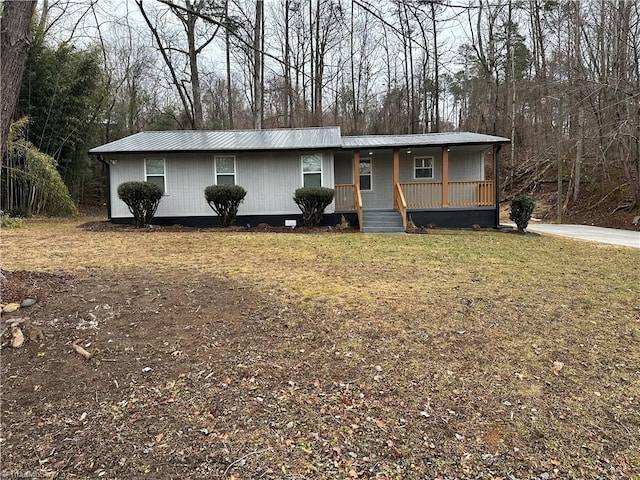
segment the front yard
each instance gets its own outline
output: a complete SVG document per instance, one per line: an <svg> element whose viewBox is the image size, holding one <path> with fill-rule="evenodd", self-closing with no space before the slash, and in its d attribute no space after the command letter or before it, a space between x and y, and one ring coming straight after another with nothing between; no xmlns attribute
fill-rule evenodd
<svg viewBox="0 0 640 480"><path fill-rule="evenodd" d="M506 478L529 479L574 478L640 478L640 254L638 250L555 238L486 232L436 230L425 235L297 234L203 231L94 232L68 222L30 221L21 229L2 231L3 303L33 296L39 303L3 316L1 321L26 317L45 337L27 341L22 349L2 348L2 477L26 475L54 478L388 478ZM88 361L73 351L76 339L94 356Z"/></svg>

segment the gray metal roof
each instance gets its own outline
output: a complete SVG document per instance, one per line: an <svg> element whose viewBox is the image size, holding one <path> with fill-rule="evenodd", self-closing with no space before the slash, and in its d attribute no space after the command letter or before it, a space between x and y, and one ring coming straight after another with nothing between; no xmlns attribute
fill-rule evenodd
<svg viewBox="0 0 640 480"><path fill-rule="evenodd" d="M343 149L399 147L440 146L469 145L510 144L509 138L466 132L449 132L445 133L410 134L406 135L376 135L354 136L342 136Z"/></svg>
<svg viewBox="0 0 640 480"><path fill-rule="evenodd" d="M324 149L341 148L342 142L339 127L315 127L307 128L260 130L208 131L189 130L171 131L150 131L142 132L90 149L89 154L150 152L191 151L254 151L277 150Z"/></svg>
<svg viewBox="0 0 640 480"><path fill-rule="evenodd" d="M308 128L257 130L211 131L186 130L174 131L152 131L142 132L90 149L89 154L103 154L165 152L217 151L215 152L321 149L346 149L402 147L505 144L511 142L508 138L465 132L437 133L402 135L385 135L341 136L339 127L313 127Z"/></svg>

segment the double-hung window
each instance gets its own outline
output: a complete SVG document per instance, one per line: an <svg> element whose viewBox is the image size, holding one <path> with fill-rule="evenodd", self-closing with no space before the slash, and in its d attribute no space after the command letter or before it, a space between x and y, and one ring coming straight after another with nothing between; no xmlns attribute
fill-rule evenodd
<svg viewBox="0 0 640 480"><path fill-rule="evenodd" d="M303 187L317 187L322 186L322 154L307 154L302 156Z"/></svg>
<svg viewBox="0 0 640 480"><path fill-rule="evenodd" d="M434 158L430 156L431 157L416 157L414 160L414 179L434 179Z"/></svg>
<svg viewBox="0 0 640 480"><path fill-rule="evenodd" d="M372 158L361 158L359 162L359 181L360 189L364 191L372 190Z"/></svg>
<svg viewBox="0 0 640 480"><path fill-rule="evenodd" d="M228 184L232 185L236 183L235 174L235 156L215 156L216 185Z"/></svg>
<svg viewBox="0 0 640 480"><path fill-rule="evenodd" d="M145 181L153 183L157 185L161 188L163 193L167 192L166 191L166 167L164 158L145 158Z"/></svg>

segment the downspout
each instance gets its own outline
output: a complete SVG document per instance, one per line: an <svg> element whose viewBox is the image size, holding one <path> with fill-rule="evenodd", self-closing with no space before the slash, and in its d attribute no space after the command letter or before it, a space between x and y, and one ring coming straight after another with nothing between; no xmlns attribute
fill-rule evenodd
<svg viewBox="0 0 640 480"><path fill-rule="evenodd" d="M111 190L110 167L109 162L105 160L104 155L97 155L97 159L106 166L106 175L107 205L107 209L108 221L111 221L112 216L111 207Z"/></svg>
<svg viewBox="0 0 640 480"><path fill-rule="evenodd" d="M500 167L500 152L502 148L501 143L496 147L494 156L495 184L495 222L494 228L498 229L500 226L500 181L499 177Z"/></svg>

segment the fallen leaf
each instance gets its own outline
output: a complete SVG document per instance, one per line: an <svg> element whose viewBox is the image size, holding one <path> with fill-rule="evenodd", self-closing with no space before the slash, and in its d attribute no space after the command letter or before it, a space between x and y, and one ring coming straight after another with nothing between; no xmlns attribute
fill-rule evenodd
<svg viewBox="0 0 640 480"><path fill-rule="evenodd" d="M13 312L19 309L20 308L20 304L18 303L8 303L10 304L5 304L1 311L4 313L8 313Z"/></svg>
<svg viewBox="0 0 640 480"><path fill-rule="evenodd" d="M380 419L376 420L376 424L379 428L383 428L387 425L386 424L383 420L378 420Z"/></svg>
<svg viewBox="0 0 640 480"><path fill-rule="evenodd" d="M160 443L162 440L164 436L164 435L162 432L157 435L156 435L155 439L156 443Z"/></svg>
<svg viewBox="0 0 640 480"><path fill-rule="evenodd" d="M553 371L555 375L559 375L560 372L564 366L564 363L559 361L554 361L553 364Z"/></svg>
<svg viewBox="0 0 640 480"><path fill-rule="evenodd" d="M25 339L21 329L17 326L12 326L11 329L12 338L11 342L11 346L14 348L19 348L23 346Z"/></svg>

